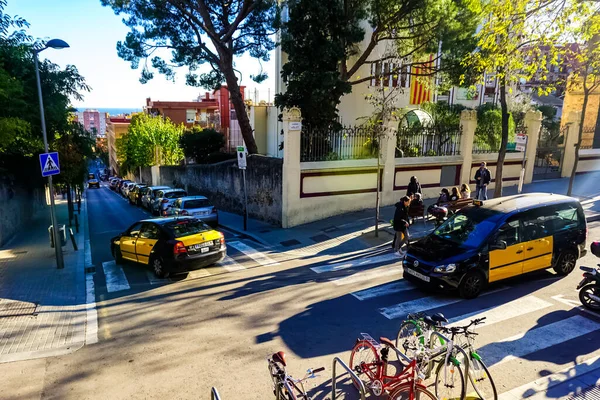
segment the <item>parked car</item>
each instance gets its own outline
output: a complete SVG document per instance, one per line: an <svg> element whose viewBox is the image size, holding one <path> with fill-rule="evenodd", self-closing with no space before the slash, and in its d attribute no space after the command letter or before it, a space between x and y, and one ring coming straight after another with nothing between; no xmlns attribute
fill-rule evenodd
<svg viewBox="0 0 600 400"><path fill-rule="evenodd" d="M187 191L180 189L165 189L157 192L156 198L154 202L153 201L152 213L156 215L160 215L165 216L168 208L172 206L173 202L178 198L187 196Z"/></svg>
<svg viewBox="0 0 600 400"><path fill-rule="evenodd" d="M88 182L88 188L100 188L99 182L98 180L94 178L95 179L90 179Z"/></svg>
<svg viewBox="0 0 600 400"><path fill-rule="evenodd" d="M95 179L96 177L94 173L89 173L88 176L88 180Z"/></svg>
<svg viewBox="0 0 600 400"><path fill-rule="evenodd" d="M152 206L158 192L161 190L172 189L168 186L148 186L143 191L141 203L142 207L144 207L152 212Z"/></svg>
<svg viewBox="0 0 600 400"><path fill-rule="evenodd" d="M157 277L164 278L170 274L183 273L217 263L224 259L226 255L225 235L212 229L200 220L189 217L183 218L166 218L142 220L137 222L124 232L111 239L111 252L117 263L127 260L147 265L153 270Z"/></svg>
<svg viewBox="0 0 600 400"><path fill-rule="evenodd" d="M119 178L114 177L109 180L109 185L110 189L114 191L116 188L118 181L119 183Z"/></svg>
<svg viewBox="0 0 600 400"><path fill-rule="evenodd" d="M140 190L148 186L146 185L148 184L138 183L131 186L128 192L128 195L129 203L135 205L140 206L141 202Z"/></svg>
<svg viewBox="0 0 600 400"><path fill-rule="evenodd" d="M216 207L210 204L209 200L203 196L187 196L175 200L171 208L172 214L182 216L191 216L201 220L213 228L218 225L218 213Z"/></svg>
<svg viewBox="0 0 600 400"><path fill-rule="evenodd" d="M123 189L124 185L125 185L131 182L130 180L126 179L122 179L118 182L117 186L116 191L121 194L123 194Z"/></svg>
<svg viewBox="0 0 600 400"><path fill-rule="evenodd" d="M129 188L130 190L130 185L135 184L135 182L129 181L128 181L121 186L121 193L123 196L123 197L127 198L128 192Z"/></svg>

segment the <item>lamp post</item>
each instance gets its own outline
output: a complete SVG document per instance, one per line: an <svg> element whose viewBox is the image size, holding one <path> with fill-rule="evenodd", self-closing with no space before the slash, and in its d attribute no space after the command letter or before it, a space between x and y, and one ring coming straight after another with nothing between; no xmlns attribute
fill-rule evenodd
<svg viewBox="0 0 600 400"><path fill-rule="evenodd" d="M52 39L46 43L44 47L33 51L34 57L35 69L37 85L39 101L41 122L45 151L47 154L49 150L48 145L43 102L40 76L39 73L38 54L48 48L58 49L69 48L68 44L62 40L58 39ZM57 265L57 269L61 269L64 268L64 263L62 251L62 243L60 239L58 227L58 221L56 216L55 207L54 190L53 188L52 177L51 174L48 178L48 182L50 195L51 211L51 218L53 229L53 238Z"/></svg>

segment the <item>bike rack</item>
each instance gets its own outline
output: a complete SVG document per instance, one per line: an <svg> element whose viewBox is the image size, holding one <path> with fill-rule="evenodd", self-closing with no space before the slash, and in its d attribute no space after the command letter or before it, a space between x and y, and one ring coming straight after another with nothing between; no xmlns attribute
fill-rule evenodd
<svg viewBox="0 0 600 400"><path fill-rule="evenodd" d="M211 392L211 400L221 400L220 396L219 395L218 390L214 387L212 387Z"/></svg>
<svg viewBox="0 0 600 400"><path fill-rule="evenodd" d="M469 367L470 367L469 362L469 358L467 354L461 346L455 345L453 341L440 333L436 331L432 331L431 335L435 335L442 339L447 343L451 342L453 343L453 347L451 348L456 349L463 354L464 358L465 373L463 377L465 388L467 388L468 383Z"/></svg>
<svg viewBox="0 0 600 400"><path fill-rule="evenodd" d="M360 378L338 357L335 357L333 361L332 370L332 393L331 400L336 400L336 383L337 379L336 370L336 364L340 364L350 375L353 380L358 383L359 387L360 395L360 400L365 400L365 396L366 396L364 384Z"/></svg>

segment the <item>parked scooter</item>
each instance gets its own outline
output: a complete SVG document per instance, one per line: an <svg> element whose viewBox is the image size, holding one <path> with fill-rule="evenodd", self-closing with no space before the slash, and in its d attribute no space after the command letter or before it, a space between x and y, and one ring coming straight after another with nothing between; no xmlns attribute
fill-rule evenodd
<svg viewBox="0 0 600 400"><path fill-rule="evenodd" d="M593 311L600 312L600 268L592 268L583 266L579 268L584 271L583 277L584 278L577 287L579 291L579 298L583 305L585 307ZM600 242L597 241L591 244L591 252L598 257L600 257Z"/></svg>

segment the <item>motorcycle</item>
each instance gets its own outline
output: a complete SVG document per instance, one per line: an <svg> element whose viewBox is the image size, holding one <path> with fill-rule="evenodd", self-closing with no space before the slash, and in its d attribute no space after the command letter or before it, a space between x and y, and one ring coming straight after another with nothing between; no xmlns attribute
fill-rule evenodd
<svg viewBox="0 0 600 400"><path fill-rule="evenodd" d="M583 306L593 311L600 312L600 268L592 268L583 266L579 267L584 272L582 280L577 287L579 291L579 298ZM596 242L592 243L591 248L592 253L598 257L600 257L600 242Z"/></svg>

